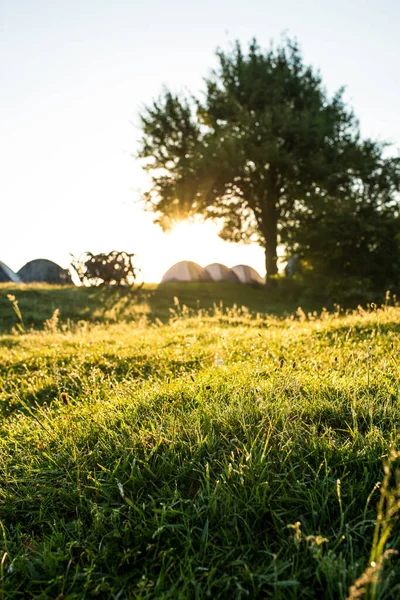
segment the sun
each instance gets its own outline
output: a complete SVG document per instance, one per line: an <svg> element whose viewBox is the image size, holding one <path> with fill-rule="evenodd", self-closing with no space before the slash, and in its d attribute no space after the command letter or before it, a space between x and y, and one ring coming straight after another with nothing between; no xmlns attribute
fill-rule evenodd
<svg viewBox="0 0 400 600"><path fill-rule="evenodd" d="M210 221L204 223L187 221L182 221L175 226L171 231L166 234L165 254L165 258L168 256L171 265L181 260L190 260L198 263L204 266L210 262L215 262L215 256L220 248L220 245L225 243L218 237L218 230L216 225Z"/></svg>
<svg viewBox="0 0 400 600"><path fill-rule="evenodd" d="M214 241L214 237L218 234L216 225L211 222L200 223L188 221L181 221L171 230L170 234L173 239L173 245L181 249L185 247L190 248L190 251L196 251L199 249L203 250L205 242L210 241L211 237Z"/></svg>

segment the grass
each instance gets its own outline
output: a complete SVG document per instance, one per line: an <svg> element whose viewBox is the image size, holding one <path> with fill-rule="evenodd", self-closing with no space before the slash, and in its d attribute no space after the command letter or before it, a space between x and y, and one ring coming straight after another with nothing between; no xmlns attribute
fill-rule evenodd
<svg viewBox="0 0 400 600"><path fill-rule="evenodd" d="M227 308L244 305L253 313L273 313L278 315L289 314L297 309L298 302L290 291L284 293L284 303L280 294L267 294L261 287L251 287L230 283L215 284L207 282L183 284L171 283L161 285L149 284L138 291L123 288L119 289L89 288L70 286L59 286L40 284L0 284L0 331L8 331L17 321L16 316L11 309L7 295L16 295L26 326L38 328L43 327L44 322L50 318L56 309L60 309L60 318L64 323L82 321L93 323L117 323L122 321L157 320L167 322L171 316L171 311L175 310L174 298L179 297L180 303L191 309L212 309L214 305L222 305ZM307 311L316 308L316 304L310 302L306 303Z"/></svg>
<svg viewBox="0 0 400 600"><path fill-rule="evenodd" d="M3 332L0 339L0 599L172 598L212 598L341 599L361 597L384 600L400 598L400 572L395 549L399 547L397 468L400 462L395 447L400 419L400 307L387 305L350 312L305 313L302 309L284 318L289 307L270 304L264 291L243 287L204 286L189 308L173 297L199 293L200 287L147 288L140 297L113 290L93 291L40 286L16 288L1 286L0 320ZM6 294L15 294L23 321L18 316Z"/></svg>

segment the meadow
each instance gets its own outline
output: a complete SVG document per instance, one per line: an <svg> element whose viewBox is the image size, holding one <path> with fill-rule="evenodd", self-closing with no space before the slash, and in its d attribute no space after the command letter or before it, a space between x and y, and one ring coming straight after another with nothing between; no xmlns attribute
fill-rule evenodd
<svg viewBox="0 0 400 600"><path fill-rule="evenodd" d="M400 499L399 455L400 399L400 305L388 295L380 307L373 304L349 311L337 307L297 307L295 301L279 302L260 289L230 284L148 286L136 295L126 290L88 290L50 286L15 286L3 284L0 293L0 599L198 599L209 598L344 599L393 600L400 597L399 528L397 519Z"/></svg>

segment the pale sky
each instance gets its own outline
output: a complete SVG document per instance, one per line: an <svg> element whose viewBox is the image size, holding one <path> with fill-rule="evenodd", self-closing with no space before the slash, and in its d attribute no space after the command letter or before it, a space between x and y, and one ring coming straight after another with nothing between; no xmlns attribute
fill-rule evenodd
<svg viewBox="0 0 400 600"><path fill-rule="evenodd" d="M28 260L44 257L68 266L70 253L109 251L115 249L136 252L141 258L147 281L157 281L176 260L191 259L203 265L218 261L229 265L248 263L264 275L264 257L261 248L229 244L217 238L211 223L202 230L200 225L191 230L182 226L170 234L163 234L137 202L147 181L133 156L137 149L139 109L159 94L164 84L176 91L188 90L197 94L202 88L202 79L216 64L214 52L218 46L226 49L235 38L246 44L254 35L262 47L268 48L271 39L279 41L282 32L298 39L306 62L320 69L329 92L346 85L346 97L360 119L364 135L387 139L400 147L400 71L398 65L400 53L400 3L396 0L303 0L191 1L83 0L0 0L0 196L1 208L0 259L16 271Z"/></svg>

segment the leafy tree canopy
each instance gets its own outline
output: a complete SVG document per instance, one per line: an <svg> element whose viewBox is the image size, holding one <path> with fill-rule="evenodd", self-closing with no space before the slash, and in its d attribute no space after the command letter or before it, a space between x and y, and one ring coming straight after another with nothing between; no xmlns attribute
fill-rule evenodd
<svg viewBox="0 0 400 600"><path fill-rule="evenodd" d="M280 46L263 52L254 39L245 54L238 41L229 52L217 51L218 66L205 81L205 93L199 98L184 98L165 89L159 98L143 110L140 116L143 134L139 154L151 176L152 186L145 199L148 208L157 214L157 221L165 230L177 221L197 214L217 220L220 225L220 236L224 239L237 242L256 242L265 248L267 277L277 273L277 244L284 243L294 250L300 247L307 232L305 228L314 226L332 212L348 215L361 204L380 210L396 210L395 193L399 188L400 168L398 159L384 157L385 144L361 138L358 121L345 103L342 88L330 98L323 84L319 72L304 63L297 43L288 39Z"/></svg>

